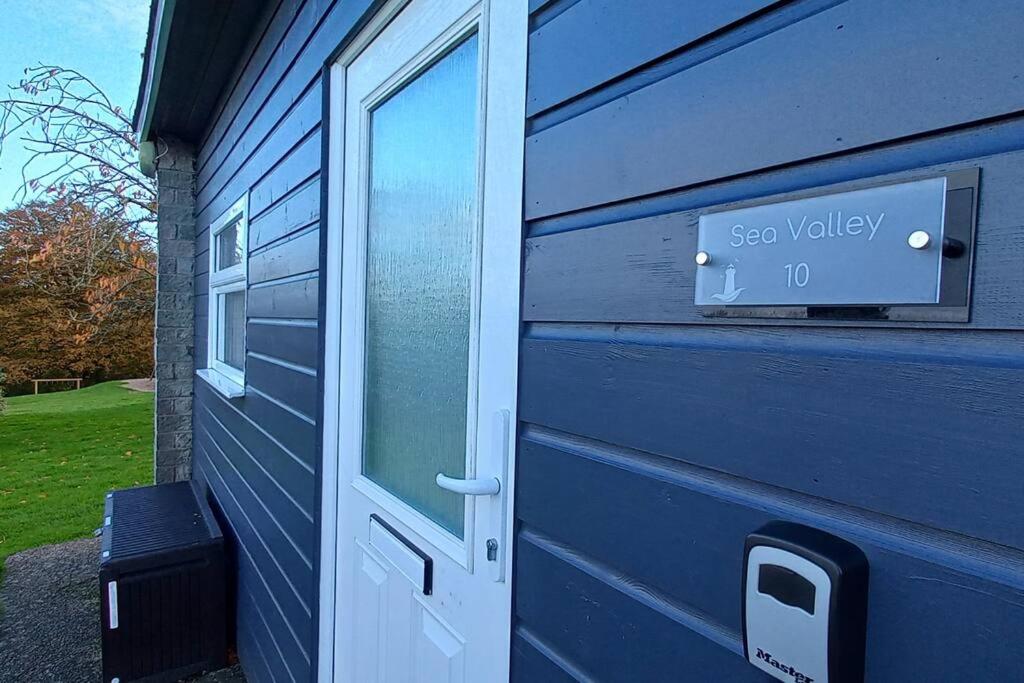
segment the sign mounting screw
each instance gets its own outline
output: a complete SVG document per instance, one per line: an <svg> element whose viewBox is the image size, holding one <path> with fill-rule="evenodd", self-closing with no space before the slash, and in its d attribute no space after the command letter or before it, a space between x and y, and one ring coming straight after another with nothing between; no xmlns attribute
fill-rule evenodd
<svg viewBox="0 0 1024 683"><path fill-rule="evenodd" d="M909 236L907 240L909 246L914 249L919 250L927 249L931 241L931 237L929 233L923 230L914 230Z"/></svg>
<svg viewBox="0 0 1024 683"><path fill-rule="evenodd" d="M943 240L942 247L943 255L947 258L958 258L964 254L966 250L966 246L962 241L946 237Z"/></svg>
<svg viewBox="0 0 1024 683"><path fill-rule="evenodd" d="M699 251L695 256L695 261L698 266L705 266L711 263L711 256L708 252L704 251Z"/></svg>

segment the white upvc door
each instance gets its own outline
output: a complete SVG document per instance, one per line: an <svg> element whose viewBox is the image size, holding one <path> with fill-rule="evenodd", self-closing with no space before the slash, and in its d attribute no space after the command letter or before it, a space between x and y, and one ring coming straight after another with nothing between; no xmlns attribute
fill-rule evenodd
<svg viewBox="0 0 1024 683"><path fill-rule="evenodd" d="M518 352L527 14L526 0L415 0L387 4L332 69L331 82L324 456L320 679L350 682L507 681L509 673L514 426Z"/></svg>

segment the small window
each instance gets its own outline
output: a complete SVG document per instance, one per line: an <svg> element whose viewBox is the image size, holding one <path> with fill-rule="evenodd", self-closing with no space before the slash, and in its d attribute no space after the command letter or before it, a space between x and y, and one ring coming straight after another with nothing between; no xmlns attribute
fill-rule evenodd
<svg viewBox="0 0 1024 683"><path fill-rule="evenodd" d="M220 272L242 263L244 248L243 242L245 235L244 227L241 223L243 218L240 214L237 219L227 225L215 236L217 247L215 257L215 269Z"/></svg>
<svg viewBox="0 0 1024 683"><path fill-rule="evenodd" d="M244 196L210 226L209 316L208 321L208 367L197 372L214 387L229 397L242 396L244 392L246 305L247 257L247 215L248 197Z"/></svg>

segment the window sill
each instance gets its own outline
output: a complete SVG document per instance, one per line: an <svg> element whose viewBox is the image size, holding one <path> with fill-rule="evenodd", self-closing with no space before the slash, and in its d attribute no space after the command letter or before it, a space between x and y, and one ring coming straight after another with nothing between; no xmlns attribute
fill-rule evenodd
<svg viewBox="0 0 1024 683"><path fill-rule="evenodd" d="M237 398L245 395L245 387L213 369L206 368L196 370L196 374L210 385L214 389L219 393L228 398Z"/></svg>

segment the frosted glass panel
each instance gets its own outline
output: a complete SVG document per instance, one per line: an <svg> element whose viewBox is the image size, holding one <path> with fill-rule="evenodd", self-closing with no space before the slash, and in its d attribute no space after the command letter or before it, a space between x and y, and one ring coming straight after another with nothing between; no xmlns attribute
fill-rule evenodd
<svg viewBox="0 0 1024 683"><path fill-rule="evenodd" d="M434 481L438 471L457 478L465 475L471 293L477 192L477 40L475 36L463 42L371 112L366 295L365 406L363 474L461 538L464 524L464 497L439 488Z"/></svg>

